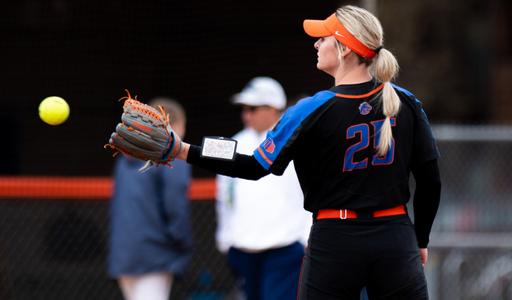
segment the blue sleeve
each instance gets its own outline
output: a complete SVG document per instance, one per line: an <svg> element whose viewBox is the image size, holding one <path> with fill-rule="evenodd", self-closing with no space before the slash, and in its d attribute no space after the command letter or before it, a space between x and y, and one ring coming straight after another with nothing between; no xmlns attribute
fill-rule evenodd
<svg viewBox="0 0 512 300"><path fill-rule="evenodd" d="M267 170L276 175L281 175L284 171L289 162L293 158L291 155L294 143L302 131L304 122L320 107L335 96L335 93L328 91L322 91L312 96L301 100L295 105L289 108L283 115L274 129L268 132L266 138L254 152L253 154L256 160ZM275 165L276 160L280 161L279 165Z"/></svg>

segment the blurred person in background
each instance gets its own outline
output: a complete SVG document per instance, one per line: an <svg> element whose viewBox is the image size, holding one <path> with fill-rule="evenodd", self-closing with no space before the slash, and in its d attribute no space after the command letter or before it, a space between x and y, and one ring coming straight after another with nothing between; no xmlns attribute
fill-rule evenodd
<svg viewBox="0 0 512 300"><path fill-rule="evenodd" d="M291 162L281 177L271 175L256 181L221 176L217 176L217 218L218 222L216 236L218 249L223 253L227 253L228 263L247 300L295 300L297 295L298 282L303 255L312 220L311 214L303 209L303 197L293 164ZM245 128L232 138L238 142L237 153L250 154L265 139L266 133L276 125L286 104L286 95L280 83L269 77L256 77L249 82L242 91L233 97L233 103L241 107L241 118Z"/></svg>
<svg viewBox="0 0 512 300"><path fill-rule="evenodd" d="M129 157L119 156L116 162L114 172L114 191L111 203L110 220L111 229L109 242L108 273L112 278L117 279L125 300L168 300L170 295L172 284L175 278L183 274L191 257L191 230L189 220L189 206L187 194L191 178L190 166L184 161L174 161L172 169L167 167L151 168L143 173L138 171L145 163ZM186 125L186 115L182 106L176 101L165 98L154 98L149 104L154 107L162 106L169 114L172 126L180 137L184 137Z"/></svg>

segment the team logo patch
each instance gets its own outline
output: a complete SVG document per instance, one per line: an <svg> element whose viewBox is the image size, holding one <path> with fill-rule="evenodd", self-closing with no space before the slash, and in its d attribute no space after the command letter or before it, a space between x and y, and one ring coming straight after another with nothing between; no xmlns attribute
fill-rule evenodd
<svg viewBox="0 0 512 300"><path fill-rule="evenodd" d="M359 110L361 115L367 115L371 112L372 108L372 107L368 102L364 102L359 105Z"/></svg>
<svg viewBox="0 0 512 300"><path fill-rule="evenodd" d="M266 152L271 154L273 153L275 149L275 146L274 141L270 138L268 138L264 141L263 146Z"/></svg>

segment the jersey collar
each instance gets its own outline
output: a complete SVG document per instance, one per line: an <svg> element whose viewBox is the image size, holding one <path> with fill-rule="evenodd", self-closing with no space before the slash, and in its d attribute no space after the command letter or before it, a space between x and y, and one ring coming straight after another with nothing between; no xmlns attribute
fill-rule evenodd
<svg viewBox="0 0 512 300"><path fill-rule="evenodd" d="M383 84L376 81L373 79L367 82L357 84L339 85L332 88L329 90L335 93L337 97L355 99L367 98L381 91L383 87Z"/></svg>

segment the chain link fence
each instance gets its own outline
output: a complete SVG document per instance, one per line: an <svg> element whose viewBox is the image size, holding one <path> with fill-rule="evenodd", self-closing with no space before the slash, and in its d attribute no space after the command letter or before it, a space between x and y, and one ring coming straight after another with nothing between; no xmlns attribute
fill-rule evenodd
<svg viewBox="0 0 512 300"><path fill-rule="evenodd" d="M437 138L442 156L440 163L443 181L442 202L431 236L430 261L426 270L431 297L435 300L455 300L512 299L512 203L511 199L512 191L512 160L507 157L512 151L512 127L479 127L435 126L434 130ZM122 299L115 282L107 277L106 270L109 206L107 199L24 198L2 192L3 197L0 202L0 299ZM192 201L191 205L194 245L194 252L191 264L184 278L173 286L171 299L201 300L233 299L234 282L226 265L225 257L216 251L214 238L215 226L215 202L204 195L202 201Z"/></svg>
<svg viewBox="0 0 512 300"><path fill-rule="evenodd" d="M452 126L445 125L433 127L441 152L440 167L443 185L441 206L431 235L430 254L430 261L427 268L427 274L431 298L435 300L457 300L512 299L512 210L512 161L509 157L512 150L512 126Z"/></svg>
<svg viewBox="0 0 512 300"><path fill-rule="evenodd" d="M123 299L115 282L107 277L106 270L109 206L108 201L95 200L1 199L0 207L0 299L46 300L93 299ZM177 281L173 287L171 299L207 300L228 299L234 285L223 256L216 251L214 240L215 220L214 201L192 201L191 208L193 224L194 252L189 269L182 280Z"/></svg>

